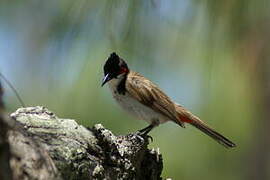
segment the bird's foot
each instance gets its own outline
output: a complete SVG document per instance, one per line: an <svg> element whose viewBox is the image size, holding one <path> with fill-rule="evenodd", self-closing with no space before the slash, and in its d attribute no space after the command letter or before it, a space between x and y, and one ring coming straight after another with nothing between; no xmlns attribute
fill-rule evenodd
<svg viewBox="0 0 270 180"><path fill-rule="evenodd" d="M152 143L153 141L153 140L152 136L148 135L145 135L144 138L148 140L147 141L151 140Z"/></svg>
<svg viewBox="0 0 270 180"><path fill-rule="evenodd" d="M147 139L147 142L150 138L151 142L153 142L153 138L147 134L155 127L153 124L150 124L150 125L138 131L137 134L145 139Z"/></svg>
<svg viewBox="0 0 270 180"><path fill-rule="evenodd" d="M145 140L149 141L150 138L151 142L153 142L153 138L149 135L148 136L148 132L145 132L137 131L135 134L139 136L140 137L141 137Z"/></svg>

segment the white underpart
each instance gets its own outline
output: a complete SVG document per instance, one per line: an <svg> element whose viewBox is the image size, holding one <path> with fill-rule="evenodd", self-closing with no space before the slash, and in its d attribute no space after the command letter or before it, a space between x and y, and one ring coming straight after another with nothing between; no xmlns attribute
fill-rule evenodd
<svg viewBox="0 0 270 180"><path fill-rule="evenodd" d="M169 119L161 114L156 112L150 108L144 105L135 99L127 92L124 94L126 95L118 94L116 88L119 83L121 78L118 79L112 79L108 84L114 98L122 108L130 114L134 116L139 119L144 120L151 124L159 125L161 123L167 122Z"/></svg>

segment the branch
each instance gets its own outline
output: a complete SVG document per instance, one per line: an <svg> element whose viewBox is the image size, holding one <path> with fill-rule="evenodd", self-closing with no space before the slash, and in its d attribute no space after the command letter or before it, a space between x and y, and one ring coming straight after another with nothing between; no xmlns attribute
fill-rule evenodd
<svg viewBox="0 0 270 180"><path fill-rule="evenodd" d="M124 136L116 136L110 131L106 129L100 124L95 125L92 129L88 129L78 124L74 120L66 119L60 119L53 113L43 107L29 107L27 108L20 108L10 116L19 123L18 128L9 131L8 138L13 156L11 163L12 171L24 172L20 174L16 174L16 178L20 175L27 174L29 179L98 179L140 179L142 180L161 179L162 165L162 158L158 151L147 149L148 141L135 133Z"/></svg>

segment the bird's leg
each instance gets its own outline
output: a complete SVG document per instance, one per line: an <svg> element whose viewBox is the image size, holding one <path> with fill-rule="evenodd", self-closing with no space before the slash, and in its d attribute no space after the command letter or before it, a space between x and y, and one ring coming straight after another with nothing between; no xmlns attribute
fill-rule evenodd
<svg viewBox="0 0 270 180"><path fill-rule="evenodd" d="M150 125L140 130L139 129L139 134L143 136L147 135L155 126L152 124L150 124Z"/></svg>
<svg viewBox="0 0 270 180"><path fill-rule="evenodd" d="M150 139L151 139L152 142L153 140L153 138L147 134L153 129L153 128L159 125L159 120L157 119L153 119L151 123L151 124L144 128L138 131L138 135L139 135L145 138Z"/></svg>
<svg viewBox="0 0 270 180"><path fill-rule="evenodd" d="M138 134L143 137L147 139L148 139L152 140L150 141L153 142L153 138L147 134L157 125L153 124L150 124L150 125L138 131Z"/></svg>

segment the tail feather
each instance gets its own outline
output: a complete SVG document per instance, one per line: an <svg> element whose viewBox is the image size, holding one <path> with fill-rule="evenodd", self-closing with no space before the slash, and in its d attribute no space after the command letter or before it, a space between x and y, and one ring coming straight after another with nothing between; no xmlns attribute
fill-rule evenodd
<svg viewBox="0 0 270 180"><path fill-rule="evenodd" d="M211 137L219 143L226 147L227 148L231 148L236 146L236 144L235 144L231 141L222 135L211 128L209 127L205 124L199 121L192 121L190 124L197 128L206 134Z"/></svg>
<svg viewBox="0 0 270 180"><path fill-rule="evenodd" d="M236 144L235 144L227 138L222 135L207 125L197 117L190 112L183 108L182 106L178 105L176 107L179 117L179 121L181 121L192 125L206 134L212 138L219 143L227 148L231 148L236 146Z"/></svg>

